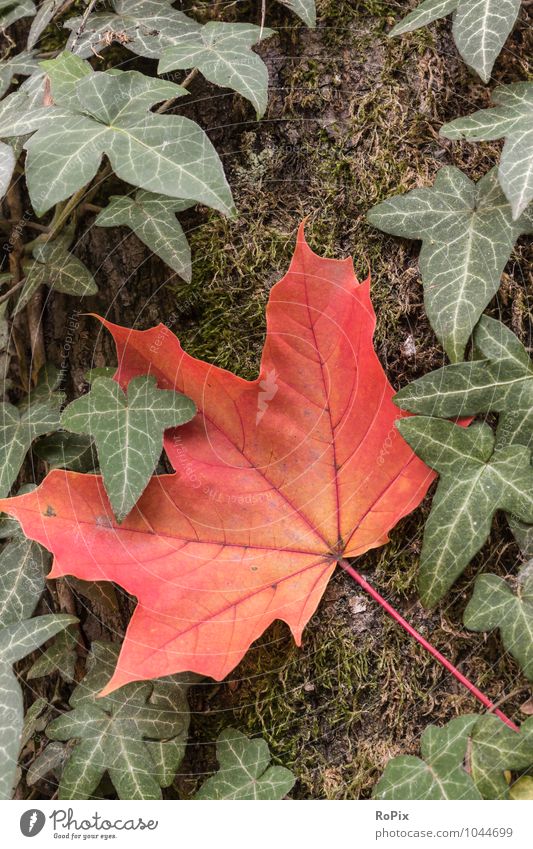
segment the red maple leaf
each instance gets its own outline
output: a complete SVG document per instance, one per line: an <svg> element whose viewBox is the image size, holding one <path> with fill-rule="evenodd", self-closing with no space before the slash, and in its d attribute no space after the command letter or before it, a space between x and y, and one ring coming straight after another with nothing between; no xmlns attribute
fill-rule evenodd
<svg viewBox="0 0 533 849"><path fill-rule="evenodd" d="M83 580L112 580L137 597L138 603L126 633L118 665L105 693L131 681L191 670L220 680L236 666L252 643L277 618L288 623L297 644L338 562L387 543L389 530L419 504L434 476L402 438L393 424L402 414L392 402L393 392L372 346L375 316L370 299L370 282L358 283L351 260L322 259L310 250L301 227L289 272L272 288L267 309L267 332L258 379L250 382L186 354L174 334L164 325L145 331L130 330L104 322L115 338L119 363L116 377L124 387L135 375L153 373L161 388L180 390L194 400L200 412L192 422L165 434L165 448L176 474L154 477L135 508L122 524L116 524L100 477L57 470L50 473L39 488L24 496L0 501L0 508L17 517L27 535L54 552L53 578L71 574Z"/></svg>

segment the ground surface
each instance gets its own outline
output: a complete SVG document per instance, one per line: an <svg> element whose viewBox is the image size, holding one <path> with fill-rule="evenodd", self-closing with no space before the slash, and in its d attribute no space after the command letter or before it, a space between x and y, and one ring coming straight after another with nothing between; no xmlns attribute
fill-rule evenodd
<svg viewBox="0 0 533 849"><path fill-rule="evenodd" d="M417 266L418 245L387 237L365 224L366 210L387 196L430 183L442 164L456 164L476 179L488 170L498 153L498 144L464 145L440 140L437 131L445 121L488 104L491 86L485 86L461 63L452 41L450 20L390 42L385 33L414 3L346 0L318 0L319 24L314 33L295 25L295 19L269 2L269 22L280 33L261 47L271 75L270 103L266 118L256 124L250 107L235 96L195 79L186 111L203 125L222 155L240 214L232 222L201 210L185 220L193 249L194 269L192 284L165 277L167 272L132 235L91 227L91 216L81 225L77 252L95 273L102 293L80 306L106 315L114 321L143 328L162 321L172 326L189 352L249 377L255 376L264 333L264 309L270 288L288 267L299 220L308 215L307 235L313 248L331 257L352 254L361 277L370 264L378 319L376 347L393 385L399 386L445 361L425 318ZM389 756L417 750L419 734L429 721L443 721L476 708L475 701L398 629L344 574L336 575L306 632L302 650L295 648L283 624L272 627L225 684L202 684L194 689L192 736L181 780L184 790L213 765L212 739L228 724L265 737L278 761L294 770L299 780L292 794L298 798L355 798L367 796ZM516 570L518 551L503 521L497 525L488 544L440 610L425 612L416 601L415 583L423 509L397 527L389 545L360 559L357 566L423 633L495 700L506 698L505 709L517 718L530 693L509 658L502 656L498 638L470 634L461 627L461 616L473 578L482 563L499 573ZM48 358L60 366L69 327L71 377L65 389L73 396L84 388L83 375L90 366L114 363L112 347L90 318L75 315L80 304L54 294L45 307L45 340ZM522 239L508 265L499 297L492 307L530 345L526 332L533 288L531 276L531 250ZM525 10L497 65L493 80L509 82L526 77L526 56L531 53L531 20ZM121 613L108 614L93 600L80 606L89 635L100 636L102 618L119 633L127 620L127 600L120 601ZM240 20L254 19L258 7L239 3Z"/></svg>

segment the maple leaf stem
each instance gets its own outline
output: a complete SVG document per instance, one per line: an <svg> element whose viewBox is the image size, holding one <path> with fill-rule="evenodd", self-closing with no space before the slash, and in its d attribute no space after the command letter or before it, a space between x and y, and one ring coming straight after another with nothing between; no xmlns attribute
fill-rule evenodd
<svg viewBox="0 0 533 849"><path fill-rule="evenodd" d="M519 733L519 727L500 710L467 678L444 656L433 646L390 605L356 570L345 561L340 561L339 565L397 622L404 628L407 633L411 636L460 682L486 707L489 712L497 716L509 727Z"/></svg>

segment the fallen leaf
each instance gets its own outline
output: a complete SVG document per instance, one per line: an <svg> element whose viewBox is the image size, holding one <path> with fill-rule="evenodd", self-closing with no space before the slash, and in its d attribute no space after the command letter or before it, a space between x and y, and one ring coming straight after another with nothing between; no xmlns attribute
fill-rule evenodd
<svg viewBox="0 0 533 849"><path fill-rule="evenodd" d="M252 382L185 354L173 333L163 325L139 332L106 323L117 344L119 367L116 377L124 388L134 376L153 373L160 388L183 392L195 402L199 413L190 423L165 433L165 448L176 474L153 477L137 505L120 526L116 522L100 476L53 470L35 492L0 502L0 508L17 517L27 535L44 543L55 555L52 578L73 574L83 580L113 580L139 599L112 679L104 690L106 694L129 682L188 669L221 680L237 665L253 641L277 618L287 622L298 645L338 562L387 543L390 529L421 502L434 476L398 433L394 422L403 415L392 402L393 392L372 345L375 318L368 280L359 285L350 260L324 259L311 252L301 227L291 269L271 291L267 312L267 333L259 377Z"/></svg>

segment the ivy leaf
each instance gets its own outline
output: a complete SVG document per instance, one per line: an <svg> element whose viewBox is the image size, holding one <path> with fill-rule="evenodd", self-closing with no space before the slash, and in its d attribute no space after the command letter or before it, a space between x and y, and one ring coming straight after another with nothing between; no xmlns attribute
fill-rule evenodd
<svg viewBox="0 0 533 849"><path fill-rule="evenodd" d="M64 744L57 742L50 742L45 748L32 762L29 766L26 775L26 784L31 787L44 778L51 772L52 772L58 781L69 754L69 750Z"/></svg>
<svg viewBox="0 0 533 849"><path fill-rule="evenodd" d="M425 0L397 24L393 28L389 34L389 38L411 32L450 14L456 10L460 0Z"/></svg>
<svg viewBox="0 0 533 849"><path fill-rule="evenodd" d="M520 0L426 0L392 29L390 37L413 31L435 20L455 12L453 23L453 35L458 51L466 63L477 72L484 82L488 82L495 62L508 36L512 30L520 9Z"/></svg>
<svg viewBox="0 0 533 849"><path fill-rule="evenodd" d="M126 393L113 379L97 377L89 393L71 403L63 412L61 425L77 434L90 434L95 440L100 466L108 496L118 521L122 521L132 509L147 485L163 449L163 433L165 429L186 423L195 415L196 407L192 401L180 393L158 389L155 376L139 376L130 381Z"/></svg>
<svg viewBox="0 0 533 849"><path fill-rule="evenodd" d="M484 574L477 577L473 595L464 612L464 623L467 628L474 631L488 631L499 627L504 648L510 652L520 665L528 679L533 681L533 559L519 571L516 595L505 580L495 575Z"/></svg>
<svg viewBox="0 0 533 849"><path fill-rule="evenodd" d="M420 563L419 587L423 604L431 607L439 601L463 571L488 537L494 515L500 509L511 512L524 521L533 523L533 470L528 449L518 444L496 449L493 431L486 424L475 424L466 429L445 420L416 416L398 421L399 431L416 453L441 476L433 501L431 512L425 526Z"/></svg>
<svg viewBox="0 0 533 849"><path fill-rule="evenodd" d="M31 50L36 44L44 31L62 5L64 5L63 0L44 0L40 4L32 21L28 36L27 45L27 49Z"/></svg>
<svg viewBox="0 0 533 849"><path fill-rule="evenodd" d="M67 109L75 110L79 105L79 100L77 96L77 84L94 73L90 63L71 53L65 51L54 59L43 61L40 64L48 80L50 88L50 96L55 104L59 103Z"/></svg>
<svg viewBox="0 0 533 849"><path fill-rule="evenodd" d="M16 162L16 157L13 149L10 145L0 142L0 199L4 197L9 187L15 166Z"/></svg>
<svg viewBox="0 0 533 849"><path fill-rule="evenodd" d="M32 53L27 52L23 52L0 63L0 97L3 96L11 84L14 77L18 75L25 76L29 76L39 69L39 62L34 58Z"/></svg>
<svg viewBox="0 0 533 849"><path fill-rule="evenodd" d="M529 524L519 521L513 516L508 515L507 518L510 528L522 554L529 559L533 558L533 524Z"/></svg>
<svg viewBox="0 0 533 849"><path fill-rule="evenodd" d="M12 93L0 101L0 138L13 138L23 136L33 132L42 124L53 119L57 114L59 118L59 112L53 107L42 105L42 93L40 85L36 85L34 80L30 76L30 80L26 80L18 91ZM25 85L32 81L31 87Z"/></svg>
<svg viewBox="0 0 533 849"><path fill-rule="evenodd" d="M316 7L315 0L277 0L293 12L309 27L314 28L316 24Z"/></svg>
<svg viewBox="0 0 533 849"><path fill-rule="evenodd" d="M120 799L161 799L161 788L170 785L184 753L189 723L189 711L187 701L188 679L175 677L157 681L130 684L111 698L96 698L117 656L119 647L95 641L88 662L88 674L74 691L70 699L71 710L52 722L45 731L50 739L64 741L73 739L77 741L62 773L59 789L59 799L90 799L107 771Z"/></svg>
<svg viewBox="0 0 533 849"><path fill-rule="evenodd" d="M505 138L498 171L499 182L512 207L514 220L518 219L533 197L533 82L521 82L497 87L492 94L492 100L497 105L493 108L480 110L465 118L459 118L443 126L439 134L447 139L490 140Z"/></svg>
<svg viewBox="0 0 533 849"><path fill-rule="evenodd" d="M302 225L290 269L270 292L266 339L258 378L250 381L188 355L165 324L142 332L104 322L115 338L119 367L115 377L123 388L138 375L154 374L160 386L190 394L199 412L185 427L165 433L165 451L177 474L153 476L136 508L120 525L114 518L101 477L54 470L34 493L0 501L0 509L18 517L27 535L39 540L56 553L51 577L74 573L83 580L113 580L139 599L112 679L105 688L108 693L133 680L190 670L222 680L237 664L252 644L276 618L286 621L298 643L341 557L355 557L387 541L390 529L420 502L435 476L393 428L401 414L392 402L393 391L377 358L372 342L375 320L368 280L359 284L350 261L321 258L308 247Z"/></svg>
<svg viewBox="0 0 533 849"><path fill-rule="evenodd" d="M531 768L533 764L533 719L529 718L522 725L518 733L510 728L497 717L488 715L468 715L453 719L441 728L429 726L422 735L421 746L423 760L410 756L396 757L388 763L382 777L374 789L373 798L386 800L503 799L512 798L512 792L506 780L506 773Z"/></svg>
<svg viewBox="0 0 533 849"><path fill-rule="evenodd" d="M99 377L107 377L112 378L116 372L116 367L102 366L104 367L95 367L87 371L84 375L84 380L88 383L92 383Z"/></svg>
<svg viewBox="0 0 533 849"><path fill-rule="evenodd" d="M34 261L27 261L23 263L25 281L13 314L17 314L24 308L35 292L42 285L46 285L55 291L74 296L83 297L96 294L98 290L94 277L86 266L76 257L66 249L70 241L70 235L66 239L61 237L52 242L35 245L33 252Z"/></svg>
<svg viewBox="0 0 533 849"><path fill-rule="evenodd" d="M36 732L41 731L45 728L52 709L46 698L38 697L31 704L25 714L23 728L21 736L21 751L25 748Z"/></svg>
<svg viewBox="0 0 533 849"><path fill-rule="evenodd" d="M424 289L425 308L432 326L452 362L462 359L470 335L482 312L498 290L502 273L517 239L523 233L533 233L533 216L524 215L515 222L510 206L498 185L496 169L492 170L476 184L455 167L446 167L439 170L433 187L417 189L379 204L368 213L368 221L386 232L402 237L422 239L419 263Z"/></svg>
<svg viewBox="0 0 533 849"><path fill-rule="evenodd" d="M288 769L278 766L270 766L271 757L267 743L262 739L250 739L236 729L226 729L220 735L217 741L217 758L220 770L203 784L195 799L200 800L280 800L291 790L295 782L295 777Z"/></svg>
<svg viewBox="0 0 533 849"><path fill-rule="evenodd" d="M150 78L136 71L91 72L90 66L78 57L69 58L68 73L74 60L78 61L80 75L84 65L89 68L88 74L72 81L64 72L67 63L60 59L44 63L51 80L51 93L61 112L50 113L49 118L27 141L26 179L33 206L39 216L90 181L95 175L105 153L118 177L136 186L175 197L192 199L232 215L234 209L231 194L218 156L206 135L196 123L182 116L155 114L148 111L150 106L163 100L183 95L187 91L172 83Z"/></svg>
<svg viewBox="0 0 533 849"><path fill-rule="evenodd" d="M489 82L494 64L513 28L521 7L521 0L460 0L453 22L453 32L455 43L464 61L477 72L485 83Z"/></svg>
<svg viewBox="0 0 533 849"><path fill-rule="evenodd" d="M509 797L514 800L533 800L533 777L529 776L522 776L511 786L509 793Z"/></svg>
<svg viewBox="0 0 533 849"><path fill-rule="evenodd" d="M467 715L450 720L442 729L431 724L426 728L421 739L421 758L405 755L394 758L388 763L382 776L373 791L372 798L382 800L461 800L482 798L464 764L466 756L469 737L479 718L478 715Z"/></svg>
<svg viewBox="0 0 533 849"><path fill-rule="evenodd" d="M267 105L268 73L267 67L260 57L252 51L251 47L273 34L273 30L248 24L232 24L213 21L206 24L197 32L192 32L178 44L165 50L161 57L158 68L159 75L177 69L186 70L192 68L198 68L205 78L214 84L233 89L251 102L256 111L258 118L264 114Z"/></svg>
<svg viewBox="0 0 533 849"><path fill-rule="evenodd" d="M20 19L35 15L36 11L35 4L30 0L0 0L0 28L5 29Z"/></svg>
<svg viewBox="0 0 533 849"><path fill-rule="evenodd" d="M30 620L14 623L0 630L0 665L15 663L28 655L69 625L78 622L77 618L73 616L60 614L50 614L36 617Z"/></svg>
<svg viewBox="0 0 533 849"><path fill-rule="evenodd" d="M475 349L485 359L449 365L423 376L398 392L394 400L400 408L414 413L445 418L467 416L493 412L499 413L496 438L499 445L521 444L533 449L533 365L526 350L515 335L500 322L483 315L475 329L473 338Z"/></svg>
<svg viewBox="0 0 533 849"><path fill-rule="evenodd" d="M18 475L26 454L34 440L41 435L58 429L60 420L60 407L63 399L62 395L58 394L45 399L37 399L22 411L13 405L7 402L0 403L0 493L7 494L10 490Z"/></svg>
<svg viewBox="0 0 533 849"><path fill-rule="evenodd" d="M444 417L455 417L494 412L499 413L495 439L499 446L521 444L533 450L533 366L528 353L517 337L500 322L483 315L474 331L474 346L477 353L486 359L446 366L424 376L401 390L394 399L398 406L411 412ZM533 527L520 522L515 516L508 514L507 519L514 535L524 555L529 558L533 557Z"/></svg>
<svg viewBox="0 0 533 849"><path fill-rule="evenodd" d="M181 38L201 28L198 23L172 7L173 0L112 0L110 5L115 12L105 12L91 15L80 36L77 33L82 22L82 16L71 18L63 25L72 32L67 43L67 50L73 49L78 55L89 56L94 52L98 53L115 41L137 54L149 58L157 59L166 47L178 43Z"/></svg>
<svg viewBox="0 0 533 849"><path fill-rule="evenodd" d="M0 554L1 571L0 576L0 629L29 618L33 612L44 589L45 581L45 574L49 566L50 558L46 550L22 537L5 544Z"/></svg>
<svg viewBox="0 0 533 849"><path fill-rule="evenodd" d="M98 466L94 444L90 437L76 434L65 431L59 431L36 441L33 447L33 452L41 459L47 463L51 469L58 468L68 469L79 472L87 472L92 471Z"/></svg>
<svg viewBox="0 0 533 849"><path fill-rule="evenodd" d="M58 672L63 680L67 682L73 682L77 655L76 648L78 641L75 631L69 628L61 632L47 650L40 655L31 667L27 674L27 680L32 680Z"/></svg>
<svg viewBox="0 0 533 849"><path fill-rule="evenodd" d="M29 619L38 601L44 586L44 574L49 557L40 546L21 538L8 544L0 554L0 749L2 753L0 768L0 799L10 798L16 773L17 761L24 721L22 694L18 680L11 668L12 664L21 659L69 625L77 621L74 617L63 615L47 615Z"/></svg>
<svg viewBox="0 0 533 849"><path fill-rule="evenodd" d="M95 221L96 225L101 227L128 226L143 243L186 281L191 280L191 258L189 244L181 226L174 215L191 207L192 202L184 200L175 200L162 195L139 190L133 198L126 196L111 196L109 205L101 211Z"/></svg>
<svg viewBox="0 0 533 849"><path fill-rule="evenodd" d="M518 734L494 716L485 716L480 718L474 729L472 736L471 769L472 778L484 799L509 799L509 786L504 775L505 771L516 771L530 768L533 764L533 717L529 717L522 725Z"/></svg>

